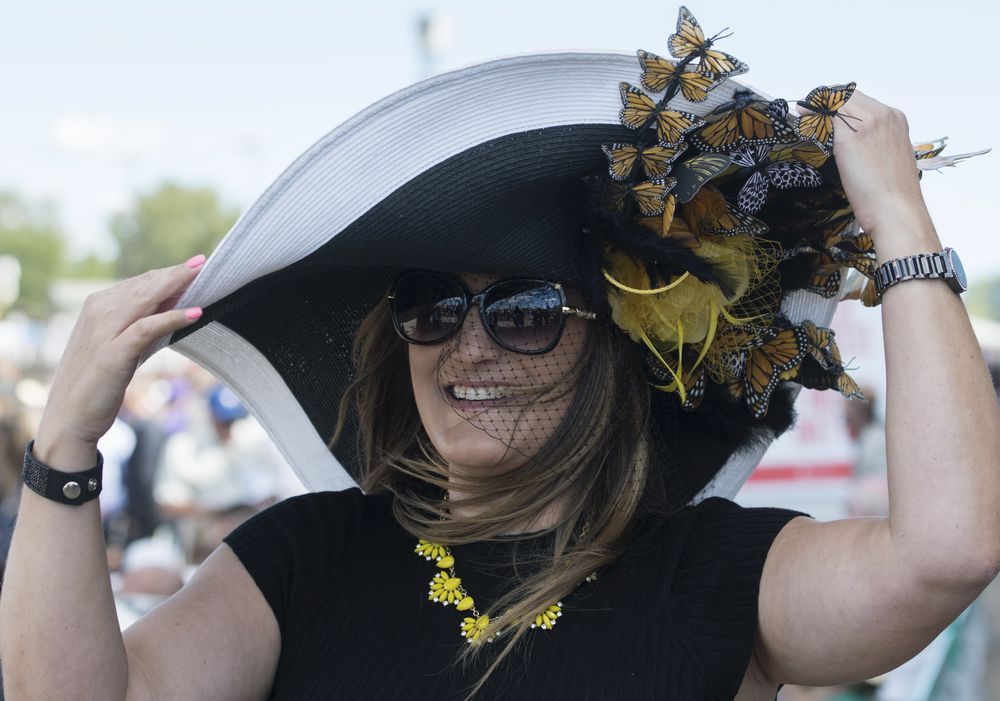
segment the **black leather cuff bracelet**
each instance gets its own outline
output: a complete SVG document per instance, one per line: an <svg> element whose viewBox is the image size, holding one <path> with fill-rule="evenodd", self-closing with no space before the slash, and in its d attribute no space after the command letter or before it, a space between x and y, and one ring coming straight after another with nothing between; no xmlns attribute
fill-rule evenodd
<svg viewBox="0 0 1000 701"><path fill-rule="evenodd" d="M64 504L79 505L98 497L102 488L103 455L97 450L97 465L85 471L73 473L63 472L50 467L34 458L32 451L34 439L26 445L23 464L22 478L25 485L36 493L48 499Z"/></svg>

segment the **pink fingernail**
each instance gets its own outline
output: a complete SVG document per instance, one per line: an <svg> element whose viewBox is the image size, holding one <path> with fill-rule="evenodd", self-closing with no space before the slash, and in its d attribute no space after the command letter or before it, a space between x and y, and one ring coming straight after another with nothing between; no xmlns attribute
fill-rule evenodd
<svg viewBox="0 0 1000 701"><path fill-rule="evenodd" d="M190 269L196 269L203 265L206 259L206 255L200 254L193 257L186 261L185 266Z"/></svg>
<svg viewBox="0 0 1000 701"><path fill-rule="evenodd" d="M203 313L203 309L200 307L187 308L184 313L186 318L189 320L195 320L201 317Z"/></svg>

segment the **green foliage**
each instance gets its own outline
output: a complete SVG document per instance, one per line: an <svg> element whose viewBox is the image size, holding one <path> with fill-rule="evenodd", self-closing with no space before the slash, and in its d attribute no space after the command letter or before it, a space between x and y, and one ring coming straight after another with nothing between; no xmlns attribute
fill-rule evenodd
<svg viewBox="0 0 1000 701"><path fill-rule="evenodd" d="M130 210L114 216L110 230L120 249L115 271L119 277L130 277L151 269L178 264L199 253L209 254L236 220L238 212L221 204L216 193L210 188L189 188L166 182L150 194L139 195Z"/></svg>
<svg viewBox="0 0 1000 701"><path fill-rule="evenodd" d="M80 279L98 279L107 280L115 277L116 262L103 259L91 253L81 259L69 261L64 268L64 277Z"/></svg>
<svg viewBox="0 0 1000 701"><path fill-rule="evenodd" d="M0 192L0 255L12 255L18 260L21 270L19 296L10 308L23 311L37 318L48 316L52 309L49 291L50 281L60 273L64 265L65 243L63 234L58 225L54 209L50 204L30 204L11 192Z"/></svg>
<svg viewBox="0 0 1000 701"><path fill-rule="evenodd" d="M994 276L974 282L965 296L966 306L970 314L995 320L1000 321L1000 277Z"/></svg>

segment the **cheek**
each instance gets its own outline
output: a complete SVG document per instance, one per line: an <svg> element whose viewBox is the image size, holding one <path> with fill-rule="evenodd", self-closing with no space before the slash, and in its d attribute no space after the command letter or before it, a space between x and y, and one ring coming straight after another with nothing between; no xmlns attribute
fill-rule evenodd
<svg viewBox="0 0 1000 701"><path fill-rule="evenodd" d="M439 353L437 348L429 346L408 345L408 350L410 373L414 396L419 410L423 414L429 400L437 398L438 392L437 376Z"/></svg>

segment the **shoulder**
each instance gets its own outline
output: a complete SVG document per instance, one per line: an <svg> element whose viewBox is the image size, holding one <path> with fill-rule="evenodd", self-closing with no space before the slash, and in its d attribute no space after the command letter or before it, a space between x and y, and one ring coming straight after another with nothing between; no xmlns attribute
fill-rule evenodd
<svg viewBox="0 0 1000 701"><path fill-rule="evenodd" d="M683 640L691 660L720 698L731 698L737 694L749 664L758 627L758 600L761 576L770 546L783 527L802 513L780 508L747 508L725 498L714 497L680 509L655 529L661 555L661 606L671 622L676 635Z"/></svg>
<svg viewBox="0 0 1000 701"><path fill-rule="evenodd" d="M259 546L274 539L303 538L348 538L361 530L368 521L377 521L391 516L391 498L385 495L365 495L358 487L341 491L308 493L286 499L253 516L227 536L225 540L235 550L244 546L249 542Z"/></svg>
<svg viewBox="0 0 1000 701"><path fill-rule="evenodd" d="M689 504L676 511L668 518L652 524L649 533L663 550L663 554L679 568L706 553L717 555L737 550L748 556L751 552L764 555L779 531L791 520L806 513L785 509L769 507L744 507L728 499L717 497L711 497L694 504Z"/></svg>
<svg viewBox="0 0 1000 701"><path fill-rule="evenodd" d="M356 488L337 492L309 493L284 500L254 516L230 533L224 540L256 583L275 612L279 625L283 625L289 601L295 598L301 601L327 589L342 574L344 561L356 548L362 537L396 528L391 512L391 498L387 495L366 495Z"/></svg>

